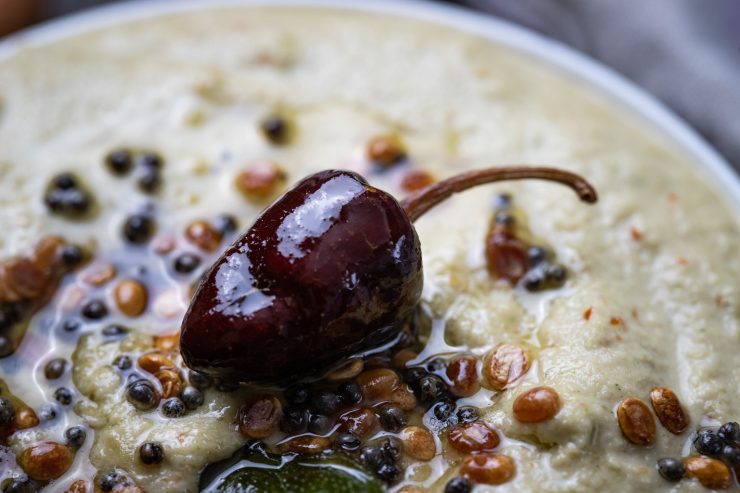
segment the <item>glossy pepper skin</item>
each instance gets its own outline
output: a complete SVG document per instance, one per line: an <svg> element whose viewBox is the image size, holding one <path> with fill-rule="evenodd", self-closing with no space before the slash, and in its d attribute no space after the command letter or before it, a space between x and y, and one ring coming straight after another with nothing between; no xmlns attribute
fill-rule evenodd
<svg viewBox="0 0 740 493"><path fill-rule="evenodd" d="M392 338L411 315L420 298L423 282L421 252L418 236L402 207L390 194L372 187L358 174L347 171L328 170L307 177L266 210L253 225L214 265L198 289L182 324L181 347L183 358L189 367L212 376L243 381L270 381L303 376L330 365L366 347L377 346L379 341Z"/></svg>

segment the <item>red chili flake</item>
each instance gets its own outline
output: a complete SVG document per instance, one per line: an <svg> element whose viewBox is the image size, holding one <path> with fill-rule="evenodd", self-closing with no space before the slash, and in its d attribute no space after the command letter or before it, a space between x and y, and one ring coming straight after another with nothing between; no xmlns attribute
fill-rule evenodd
<svg viewBox="0 0 740 493"><path fill-rule="evenodd" d="M623 325L623 320L619 317L611 317L610 320L610 324L613 325Z"/></svg>
<svg viewBox="0 0 740 493"><path fill-rule="evenodd" d="M590 307L586 309L583 314L583 318L588 321L589 320L590 320L592 313L592 307Z"/></svg>
<svg viewBox="0 0 740 493"><path fill-rule="evenodd" d="M683 256L679 256L676 260L678 264L684 266L688 264L688 260L684 257Z"/></svg>
<svg viewBox="0 0 740 493"><path fill-rule="evenodd" d="M678 195L673 192L669 192L667 195L668 202L675 203L678 201Z"/></svg>
<svg viewBox="0 0 740 493"><path fill-rule="evenodd" d="M643 235L641 231L640 231L635 227L631 227L630 229L630 233L634 241L640 241L643 239Z"/></svg>

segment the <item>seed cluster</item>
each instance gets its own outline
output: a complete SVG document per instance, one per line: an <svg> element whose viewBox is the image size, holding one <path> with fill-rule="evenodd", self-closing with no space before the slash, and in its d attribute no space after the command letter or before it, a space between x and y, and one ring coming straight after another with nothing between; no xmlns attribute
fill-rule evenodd
<svg viewBox="0 0 740 493"><path fill-rule="evenodd" d="M181 365L177 342L177 334L155 338L153 342L155 349L138 357L137 365L146 375L141 374L133 370L126 375L126 398L133 406L142 411L149 411L159 406L163 416L170 418L178 418L185 415L188 410L194 410L201 406L204 400L202 391L211 385L210 379L189 370L186 377ZM121 370L126 371L132 368L130 355L118 355L112 364Z"/></svg>
<svg viewBox="0 0 740 493"><path fill-rule="evenodd" d="M443 417L456 422L454 396L442 377L429 370L431 366L444 374L444 363L434 362L424 366L394 368L395 356L408 347L398 347L364 360L356 359L328 375L324 380L310 384L298 384L288 388L281 394L255 394L238 412L239 429L247 438L265 439L279 429L288 435L278 446L280 451L312 455L334 448L355 456L382 480L391 485L400 479L402 469L401 461L404 456L415 460L428 461L437 454L436 445L431 431L426 426L409 424L421 420L423 413L445 403L449 408ZM394 435L378 438L372 438L380 429ZM460 413L470 419L470 411Z"/></svg>
<svg viewBox="0 0 740 493"><path fill-rule="evenodd" d="M740 425L736 422L727 422L719 427L711 428L701 428L692 438L693 447L698 454L687 457L682 460L673 458L663 458L658 461L658 471L665 480L672 482L677 482L685 478L689 479L695 478L706 488L715 490L728 489L732 483L732 469L737 474L740 469Z"/></svg>
<svg viewBox="0 0 740 493"><path fill-rule="evenodd" d="M163 416L171 418L181 417L204 403L203 390L215 384L207 377L180 369L177 334L152 339L153 351L140 355L118 354L111 363L123 374L126 398L139 410L153 410L159 405ZM140 317L149 307L148 275L144 267L124 265L115 266L109 262L96 261L78 274L78 283L72 283L73 301L63 306L66 316L59 325L61 334L73 333L89 323L97 324L117 312L127 317ZM33 313L53 291L60 276L87 260L85 252L78 247L64 243L60 238L50 237L41 241L29 256L5 261L0 269L0 319L3 336ZM16 431L54 421L74 405L77 394L64 380L68 375L69 362L62 358L52 358L44 363L43 375L50 384L55 384L50 393L50 400L37 412L10 395L0 394L0 444L5 444L7 437ZM87 429L81 426L73 426L64 430L61 442L41 441L28 446L17 458L18 465L29 477L0 484L2 491L35 491L68 469L76 451L83 447L87 439ZM184 236L196 244L204 238L215 237L220 242L237 228L236 219L223 214L198 232L191 228ZM120 472L102 476L96 484L102 492L115 480L125 478L109 487L108 491L142 491ZM142 443L138 457L142 464L153 467L165 460L164 449L159 443ZM129 218L124 229L132 243L146 243L155 231L147 231L147 222ZM130 330L119 323L110 323L99 330L103 343L121 340ZM81 479L68 486L68 491L93 491L89 481ZM126 272L131 276L115 280L120 272ZM7 355L16 346L10 340ZM194 256L196 267L201 258ZM229 386L218 383L224 391Z"/></svg>
<svg viewBox="0 0 740 493"><path fill-rule="evenodd" d="M136 182L139 189L146 194L151 194L155 193L160 189L162 182L162 177L161 173L164 162L163 158L159 154L149 151L136 151L125 148L120 148L112 151L105 157L104 162L108 170L116 177L124 177L134 171L136 176Z"/></svg>
<svg viewBox="0 0 740 493"><path fill-rule="evenodd" d="M705 487L711 489L725 489L731 486L733 469L737 472L740 468L740 426L735 422L728 422L717 428L703 428L693 435L692 440L693 447L698 454L680 459L668 457L662 458L657 462L658 473L667 481L677 482L685 478L695 478ZM631 443L642 446L652 446L656 440L656 423L647 404L636 397L626 397L617 407L617 420L623 435ZM666 387L654 387L649 395L653 410L661 425L669 432L677 435L683 433L689 426L689 417L673 390Z"/></svg>
<svg viewBox="0 0 740 493"><path fill-rule="evenodd" d="M64 434L66 440L66 444L48 440L42 440L25 447L15 460L17 464L25 474L25 477L7 478L0 486L3 492L24 492L37 491L42 488L44 484L63 475L71 466L75 453L84 443L86 435L85 428L78 426L74 426L67 429ZM0 380L0 445L6 445L8 437L17 431L35 427L39 425L40 421L35 412L22 401L8 392Z"/></svg>
<svg viewBox="0 0 740 493"><path fill-rule="evenodd" d="M132 356L127 354L118 354L110 364L121 372L127 401L140 412L149 412L158 408L161 415L169 419L181 418L189 412L198 409L204 402L204 391L217 383L208 377L193 371L183 369L179 349L179 333L154 337L152 341L152 350L139 355L134 366ZM165 461L165 449L162 444L155 442L146 442L141 444L138 450L139 460L145 465L153 467ZM114 336L119 338L125 336L127 330L119 326L114 326L122 330ZM116 478L122 477L118 472Z"/></svg>
<svg viewBox="0 0 740 493"><path fill-rule="evenodd" d="M228 214L222 214L209 221L200 219L190 222L186 227L183 235L186 241L204 255L211 255L219 251L223 244L225 239L234 234L238 227L237 219ZM194 272L202 265L202 257L197 253L189 251L180 251L175 254L171 265L174 275L186 275ZM173 240L171 247L157 253L166 254L175 250L176 245Z"/></svg>
<svg viewBox="0 0 740 493"><path fill-rule="evenodd" d="M406 145L400 135L396 133L389 133L374 136L368 141L365 147L365 156L369 165L368 174L390 174L401 190L409 194L413 194L431 185L436 181L434 176L429 171L415 167L413 162L409 157Z"/></svg>
<svg viewBox="0 0 740 493"><path fill-rule="evenodd" d="M513 284L520 282L525 289L532 292L562 287L567 278L567 271L564 266L551 262L550 255L546 249L540 246L528 245L521 237L524 232L518 225L512 206L511 196L501 195L497 198L494 216L486 238L486 257L488 270L494 277L506 280Z"/></svg>
<svg viewBox="0 0 740 493"><path fill-rule="evenodd" d="M85 217L90 211L94 201L92 194L84 186L79 178L70 173L63 173L53 177L46 189L44 196L44 202L51 213L64 217L72 219L77 219Z"/></svg>
<svg viewBox="0 0 740 493"><path fill-rule="evenodd" d="M450 446L455 450L465 455L460 471L461 476L449 480L444 492L471 491L474 484L501 484L509 481L516 475L516 465L510 457L494 451L501 441L498 432L484 421L477 419L476 409L462 407L457 412L457 424L450 428L447 436ZM517 346L504 343L493 347L482 359L483 386L496 391L502 391L514 388L531 367L531 357L529 352ZM562 405L559 395L555 389L547 386L536 386L521 392L514 401L512 411L514 418L521 423L541 423L554 418L560 410ZM469 356L461 356L452 359L446 370L446 375L452 383L452 388L464 389L468 392L477 387L471 385L471 378L460 378L465 372L461 368L475 368L476 358ZM477 372L471 371L467 374L477 376Z"/></svg>
<svg viewBox="0 0 740 493"><path fill-rule="evenodd" d="M422 364L408 364L418 357L414 347L402 343L388 351L365 359L354 359L317 382L293 385L281 393L252 395L239 411L237 420L241 433L248 438L263 441L279 429L288 436L278 444L278 451L312 456L333 449L354 456L386 484L395 484L400 478L406 461L429 461L438 454L434 433L447 433L447 440L453 450L463 455L462 477L451 481L449 489L478 483L497 484L510 480L515 474L516 467L510 457L494 452L501 442L501 436L491 425L480 419L476 408L456 404L460 397L473 395L483 386L500 390L513 387L529 368L531 360L528 352L513 345L498 345L481 359L469 354L461 354L446 358L434 358ZM558 394L549 387L536 387L519 394L524 404L514 404L514 417L523 422L539 422L553 418L561 406Z"/></svg>
<svg viewBox="0 0 740 493"><path fill-rule="evenodd" d="M38 310L54 292L62 276L79 265L85 257L80 248L66 243L61 237L49 236L39 241L28 255L14 258L0 262L0 358L6 357L13 353L19 341L13 339L12 335L22 336L22 330L16 330Z"/></svg>

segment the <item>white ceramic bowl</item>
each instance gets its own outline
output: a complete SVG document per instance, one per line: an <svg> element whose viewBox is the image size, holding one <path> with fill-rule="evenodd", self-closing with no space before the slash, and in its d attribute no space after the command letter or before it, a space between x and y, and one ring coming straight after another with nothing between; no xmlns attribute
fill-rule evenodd
<svg viewBox="0 0 740 493"><path fill-rule="evenodd" d="M295 6L320 8L341 8L414 18L452 27L468 33L472 33L530 56L580 79L599 90L602 94L628 109L636 116L646 121L673 142L674 146L697 164L733 206L740 208L740 179L728 163L688 125L654 98L632 83L608 68L557 42L533 32L507 22L458 7L417 0L139 0L135 0L98 8L41 25L14 35L0 42L0 61L28 46L48 43L84 32L132 20L179 12L222 6Z"/></svg>

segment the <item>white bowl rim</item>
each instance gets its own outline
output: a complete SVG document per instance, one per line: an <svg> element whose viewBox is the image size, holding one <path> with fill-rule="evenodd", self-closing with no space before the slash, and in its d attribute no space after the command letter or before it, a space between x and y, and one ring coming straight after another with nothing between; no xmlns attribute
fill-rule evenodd
<svg viewBox="0 0 740 493"><path fill-rule="evenodd" d="M740 208L740 179L729 163L683 120L650 94L610 68L559 42L513 23L462 7L422 0L171 0L130 0L123 2L100 6L30 28L0 40L0 62L27 47L41 45L105 27L137 20L207 8L211 9L238 6L263 7L301 7L338 9L394 15L430 22L473 34L526 54L539 61L581 80L650 125L688 155L694 163L708 171L710 180L733 206Z"/></svg>

